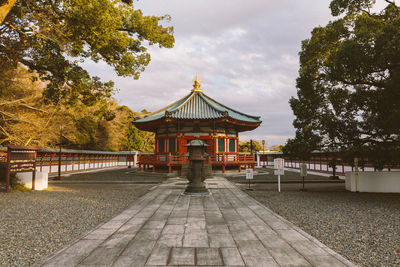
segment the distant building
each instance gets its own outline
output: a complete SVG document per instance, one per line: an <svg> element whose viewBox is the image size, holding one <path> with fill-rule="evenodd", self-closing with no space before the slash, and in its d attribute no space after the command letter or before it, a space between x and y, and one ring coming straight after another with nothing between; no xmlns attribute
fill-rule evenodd
<svg viewBox="0 0 400 267"><path fill-rule="evenodd" d="M194 80L193 88L188 95L162 109L153 113L147 114L133 121L133 123L138 129L155 133L155 150L153 155L142 156L139 161L139 167L144 166L153 168L153 170L167 168L170 173L173 168L179 169L186 160L185 155L187 152L186 144L197 136L208 145L206 152L210 155L209 160L212 164L213 168L221 168L223 172L227 166L235 166L239 168L246 165L254 166L255 162L253 157L239 155L239 132L248 131L252 130L258 127L261 123L260 117L248 115L228 107L205 95L200 87L200 81L197 76Z"/></svg>

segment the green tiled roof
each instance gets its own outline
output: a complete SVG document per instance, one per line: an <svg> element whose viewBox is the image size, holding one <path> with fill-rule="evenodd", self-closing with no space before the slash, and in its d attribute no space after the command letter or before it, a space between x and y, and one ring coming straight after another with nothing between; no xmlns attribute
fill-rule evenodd
<svg viewBox="0 0 400 267"><path fill-rule="evenodd" d="M193 90L190 94L168 106L156 112L149 114L145 117L136 120L133 122L137 123L154 121L164 117L167 118L172 118L186 120L190 120L192 119L199 120L218 119L226 117L245 122L256 123L260 123L260 117L248 115L244 113L237 111L219 103L206 95L200 90Z"/></svg>

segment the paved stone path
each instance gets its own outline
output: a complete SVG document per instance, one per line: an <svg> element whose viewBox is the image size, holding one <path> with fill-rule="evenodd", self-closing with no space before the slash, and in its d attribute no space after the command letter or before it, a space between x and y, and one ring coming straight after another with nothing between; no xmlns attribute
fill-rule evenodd
<svg viewBox="0 0 400 267"><path fill-rule="evenodd" d="M354 266L353 264L292 224L265 207L223 178L207 179L207 186L212 194L205 196L191 196L183 195L184 187L184 179L172 178L141 198L130 207L117 216L92 231L82 238L45 261L41 266L236 266Z"/></svg>

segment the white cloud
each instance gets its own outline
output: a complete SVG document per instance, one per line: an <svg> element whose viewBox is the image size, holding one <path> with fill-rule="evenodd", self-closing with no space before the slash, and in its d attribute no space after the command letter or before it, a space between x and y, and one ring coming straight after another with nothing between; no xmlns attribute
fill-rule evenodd
<svg viewBox="0 0 400 267"><path fill-rule="evenodd" d="M120 91L116 96L119 102L137 111L144 109L153 111L163 107L191 92L193 76L198 72L205 93L216 100L245 113L261 116L263 123L258 129L241 134L243 139L266 139L269 144L283 144L287 138L294 135L292 123L294 118L287 100L296 94L295 82L298 70L298 53L302 40L308 38L313 27L326 24L330 19L329 0L284 0L278 1L256 0L249 1L235 0L204 0L200 1L190 0L174 0L170 1L160 0L143 0L134 3L135 8L140 8L146 15L158 15L171 14L175 33L176 44L172 49L149 48L152 59L150 64L139 80L117 77L111 68L103 64L90 62L86 63L92 74L99 76L106 80L113 79Z"/></svg>

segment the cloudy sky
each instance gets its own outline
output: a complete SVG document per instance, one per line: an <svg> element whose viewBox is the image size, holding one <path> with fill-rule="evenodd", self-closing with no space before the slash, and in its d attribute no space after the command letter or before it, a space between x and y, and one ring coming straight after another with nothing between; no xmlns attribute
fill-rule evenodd
<svg viewBox="0 0 400 267"><path fill-rule="evenodd" d="M116 76L112 69L101 63L88 63L91 74L99 76L104 80L115 80L119 93L115 96L119 103L127 106L136 111L144 109L154 111L171 103L190 92L194 75L198 73L204 93L230 107L249 114L261 116L263 122L259 128L250 132L245 132L240 135L242 140L249 139L266 140L269 145L284 144L286 139L295 135L292 123L294 117L288 103L289 98L296 95L295 81L299 67L298 58L302 40L310 37L311 30L318 25L325 25L331 18L328 0L202 0L142 0L134 3L135 8L139 8L147 15L158 15L171 14L172 20L168 25L174 26L175 46L171 49L149 48L153 60L138 80Z"/></svg>

